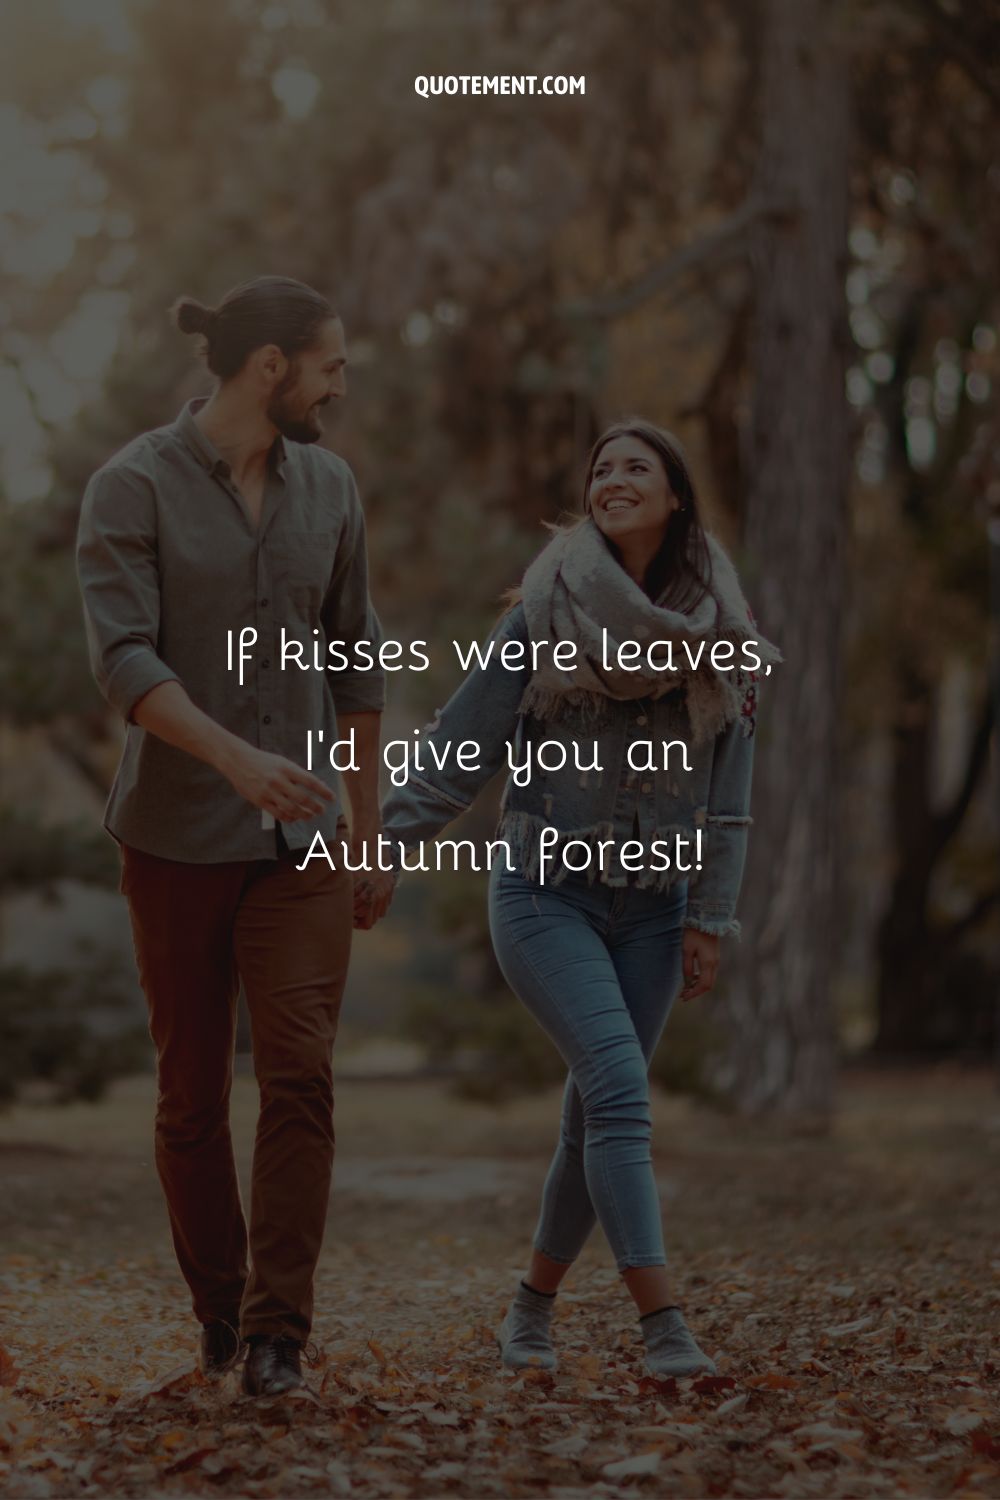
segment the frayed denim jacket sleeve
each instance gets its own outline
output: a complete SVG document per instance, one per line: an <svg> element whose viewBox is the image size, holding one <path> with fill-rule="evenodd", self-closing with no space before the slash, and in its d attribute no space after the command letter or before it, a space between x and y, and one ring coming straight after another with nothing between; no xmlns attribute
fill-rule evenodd
<svg viewBox="0 0 1000 1500"><path fill-rule="evenodd" d="M420 734L422 771L410 773L405 785L394 789L383 806L384 835L410 849L439 833L447 824L465 812L488 781L508 763L507 744L515 739L521 698L532 674L527 652L524 668L505 668L498 653L507 640L528 641L522 607L518 605L501 618L481 649L484 655L489 641L496 643L486 667L475 666L436 717ZM460 742L473 737L480 751L476 770L462 770L454 757ZM453 745L444 769L440 769L428 752L432 743L442 759L449 740ZM398 856L390 854L391 863L398 864Z"/></svg>
<svg viewBox="0 0 1000 1500"><path fill-rule="evenodd" d="M740 924L734 916L744 869L751 818L749 814L755 738L756 687L747 696L752 708L733 721L716 739L704 823L702 869L689 894L685 925L715 936L740 936Z"/></svg>

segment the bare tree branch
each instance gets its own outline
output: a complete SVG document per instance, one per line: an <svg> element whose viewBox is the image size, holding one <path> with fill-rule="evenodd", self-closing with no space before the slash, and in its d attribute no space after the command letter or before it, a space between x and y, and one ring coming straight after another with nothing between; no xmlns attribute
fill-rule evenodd
<svg viewBox="0 0 1000 1500"><path fill-rule="evenodd" d="M686 276L740 256L745 250L744 238L753 225L765 214L779 214L782 210L758 197L751 197L737 210L704 235L648 269L628 286L589 302L570 304L562 310L567 316L611 319L624 315Z"/></svg>
<svg viewBox="0 0 1000 1500"><path fill-rule="evenodd" d="M72 729L65 726L48 725L48 739L53 749L83 780L88 786L102 798L106 797L108 789L107 782L98 769L81 748Z"/></svg>
<svg viewBox="0 0 1000 1500"><path fill-rule="evenodd" d="M935 860L960 827L977 788L981 776L987 762L992 728L992 707L988 696L982 708L972 742L963 780L951 804L934 821L931 847Z"/></svg>
<svg viewBox="0 0 1000 1500"><path fill-rule="evenodd" d="M32 416L42 431L51 439L56 435L56 425L43 415L37 395L31 383L25 375L22 361L7 348L0 348L0 360L13 372L19 383L31 410Z"/></svg>
<svg viewBox="0 0 1000 1500"><path fill-rule="evenodd" d="M944 942L953 943L977 926L1000 901L1000 886L995 886L982 894L963 916L944 929L940 935Z"/></svg>
<svg viewBox="0 0 1000 1500"><path fill-rule="evenodd" d="M925 18L941 51L962 68L971 80L989 99L996 108L1000 108L1000 80L991 74L975 44L961 35L956 24L955 16L946 14L934 0L908 0L912 7Z"/></svg>

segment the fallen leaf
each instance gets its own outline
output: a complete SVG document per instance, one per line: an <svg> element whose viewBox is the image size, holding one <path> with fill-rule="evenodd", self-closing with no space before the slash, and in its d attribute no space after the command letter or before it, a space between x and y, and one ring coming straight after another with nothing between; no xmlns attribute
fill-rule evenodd
<svg viewBox="0 0 1000 1500"><path fill-rule="evenodd" d="M190 1441L190 1434L187 1429L175 1428L157 1436L157 1443L160 1448L171 1450L181 1446Z"/></svg>
<svg viewBox="0 0 1000 1500"><path fill-rule="evenodd" d="M736 1383L732 1377L726 1376L704 1376L694 1381L692 1387L693 1391L700 1395L716 1394L722 1391L735 1389Z"/></svg>
<svg viewBox="0 0 1000 1500"><path fill-rule="evenodd" d="M869 1314L851 1322L826 1328L824 1332L829 1336L839 1338L858 1333L872 1326L875 1321L875 1314Z"/></svg>
<svg viewBox="0 0 1000 1500"><path fill-rule="evenodd" d="M945 1429L953 1435L963 1435L972 1432L983 1424L984 1418L983 1414L975 1411L963 1412L956 1411L951 1414L944 1423Z"/></svg>
<svg viewBox="0 0 1000 1500"><path fill-rule="evenodd" d="M188 1452L180 1456L163 1469L163 1473L168 1476L185 1472L199 1465L208 1457L217 1452L217 1448L213 1445L193 1448Z"/></svg>
<svg viewBox="0 0 1000 1500"><path fill-rule="evenodd" d="M705 1430L701 1423L668 1422L654 1426L643 1426L632 1429L633 1436L642 1441L651 1441L678 1440L692 1445Z"/></svg>
<svg viewBox="0 0 1000 1500"><path fill-rule="evenodd" d="M544 1445L543 1451L558 1457L575 1458L581 1456L588 1446L588 1437L583 1434L574 1434Z"/></svg>
<svg viewBox="0 0 1000 1500"><path fill-rule="evenodd" d="M747 1377L744 1383L753 1388L775 1390L797 1390L799 1382L792 1377L779 1374L775 1372L769 1372L763 1375Z"/></svg>
<svg viewBox="0 0 1000 1500"><path fill-rule="evenodd" d="M864 1434L860 1429L839 1428L825 1422L817 1422L794 1429L794 1436L801 1438L809 1438L811 1445L822 1442L851 1443L863 1438Z"/></svg>
<svg viewBox="0 0 1000 1500"><path fill-rule="evenodd" d="M198 1372L194 1370L189 1362L174 1367L163 1374L156 1376L129 1389L124 1393L129 1400L140 1401L175 1390L179 1392L193 1384L198 1377Z"/></svg>
<svg viewBox="0 0 1000 1500"><path fill-rule="evenodd" d="M605 1464L600 1471L609 1478L613 1479L657 1473L661 1463L661 1454L654 1450L636 1457Z"/></svg>

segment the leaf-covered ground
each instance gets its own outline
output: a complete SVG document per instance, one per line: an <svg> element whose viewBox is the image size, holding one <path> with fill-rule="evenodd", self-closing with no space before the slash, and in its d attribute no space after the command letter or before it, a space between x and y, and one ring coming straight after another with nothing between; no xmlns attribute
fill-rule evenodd
<svg viewBox="0 0 1000 1500"><path fill-rule="evenodd" d="M195 1333L170 1252L148 1146L149 1080L128 1081L100 1108L21 1109L1 1119L0 1356L0 1493L15 1496L595 1496L999 1496L1000 1101L986 1075L931 1072L848 1079L834 1137L791 1142L662 1096L656 1103L657 1164L676 1288L700 1341L718 1358L719 1378L673 1382L644 1378L630 1305L596 1236L561 1298L556 1327L562 1370L515 1379L500 1373L492 1333L521 1268L559 1103L553 1094L495 1110L454 1102L430 1084L342 1084L338 1099L338 1172L318 1290L318 1315L308 1392L267 1404L242 1397L235 1377L210 1386L194 1371ZM250 1140L254 1090L240 1079L233 1110L242 1147Z"/></svg>

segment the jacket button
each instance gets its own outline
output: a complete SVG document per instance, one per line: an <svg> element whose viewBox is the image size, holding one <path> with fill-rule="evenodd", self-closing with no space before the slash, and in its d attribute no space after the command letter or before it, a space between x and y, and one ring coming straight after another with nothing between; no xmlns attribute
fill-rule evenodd
<svg viewBox="0 0 1000 1500"><path fill-rule="evenodd" d="M647 794L652 791L652 783L648 782L641 783L641 789L642 793Z"/></svg>
<svg viewBox="0 0 1000 1500"><path fill-rule="evenodd" d="M271 717L268 713L263 716L262 723L265 725L269 725L271 722Z"/></svg>

